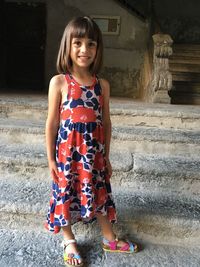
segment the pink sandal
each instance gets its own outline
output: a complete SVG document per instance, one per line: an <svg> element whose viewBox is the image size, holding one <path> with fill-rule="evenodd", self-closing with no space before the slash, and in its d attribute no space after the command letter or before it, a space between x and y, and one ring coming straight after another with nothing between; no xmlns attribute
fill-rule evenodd
<svg viewBox="0 0 200 267"><path fill-rule="evenodd" d="M107 239L103 238L102 247L104 251L108 252L112 252L129 253L134 253L138 252L138 245L127 240L125 240L126 244L124 246L120 247L119 248L118 244L120 240L117 239L117 238L113 241L108 241Z"/></svg>

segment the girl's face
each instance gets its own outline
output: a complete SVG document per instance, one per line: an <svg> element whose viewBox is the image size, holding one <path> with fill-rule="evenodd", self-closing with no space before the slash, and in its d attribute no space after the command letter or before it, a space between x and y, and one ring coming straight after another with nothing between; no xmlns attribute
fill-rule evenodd
<svg viewBox="0 0 200 267"><path fill-rule="evenodd" d="M87 38L87 37L83 38L72 38L71 43L70 55L72 62L73 66L75 66L88 69L90 66L94 61L96 55L97 49L97 42Z"/></svg>

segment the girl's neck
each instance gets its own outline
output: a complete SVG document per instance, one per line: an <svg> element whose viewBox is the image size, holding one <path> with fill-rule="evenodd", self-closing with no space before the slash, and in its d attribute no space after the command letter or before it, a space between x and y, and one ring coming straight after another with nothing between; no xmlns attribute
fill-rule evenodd
<svg viewBox="0 0 200 267"><path fill-rule="evenodd" d="M90 84L94 77L89 71L89 70L84 69L80 69L72 68L71 73L74 78L81 84Z"/></svg>

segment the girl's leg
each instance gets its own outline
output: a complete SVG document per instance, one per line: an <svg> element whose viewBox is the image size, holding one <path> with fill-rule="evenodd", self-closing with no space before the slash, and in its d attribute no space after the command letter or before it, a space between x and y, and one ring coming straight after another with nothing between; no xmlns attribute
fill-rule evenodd
<svg viewBox="0 0 200 267"><path fill-rule="evenodd" d="M75 238L71 228L71 225L66 226L62 227L64 239L66 240L73 239Z"/></svg>
<svg viewBox="0 0 200 267"><path fill-rule="evenodd" d="M72 231L71 226L72 225L70 225L62 227L64 239L65 240L75 239L75 237ZM79 254L78 247L77 249L77 245L76 243L72 243L66 246L68 247L65 248L65 252L68 253ZM72 265L76 265L81 263L81 260L73 259L69 260L68 263Z"/></svg>
<svg viewBox="0 0 200 267"><path fill-rule="evenodd" d="M107 216L104 216L99 213L95 216L97 216L98 223L100 224L101 230L104 238L105 238L109 241L114 241L116 239L116 235L113 230L112 225L109 220ZM127 245L127 242L122 240L118 240L117 245L117 246L121 247L125 247L123 246ZM137 244L134 244L134 251L136 252L138 251L138 247Z"/></svg>
<svg viewBox="0 0 200 267"><path fill-rule="evenodd" d="M113 230L112 225L109 221L107 217L108 216L103 216L102 214L98 213L96 214L97 218L99 225L100 225L103 237L105 237L108 241L112 241L115 240L116 236Z"/></svg>

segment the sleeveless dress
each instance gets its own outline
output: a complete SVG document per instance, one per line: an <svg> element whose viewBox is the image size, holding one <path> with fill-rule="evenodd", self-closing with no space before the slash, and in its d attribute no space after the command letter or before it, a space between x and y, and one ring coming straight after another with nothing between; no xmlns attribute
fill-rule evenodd
<svg viewBox="0 0 200 267"><path fill-rule="evenodd" d="M56 160L59 173L59 183L52 183L52 194L45 227L56 234L60 231L61 227L81 221L88 223L96 219L96 213L100 213L108 216L109 222L116 223L116 214L115 205L112 196L110 182L110 177L106 171L105 149L102 119L102 111L103 101L102 90L98 79L95 75L92 86L81 86L69 72L65 75L68 86L68 93L65 101L62 103L60 111L60 124L56 140Z"/></svg>

